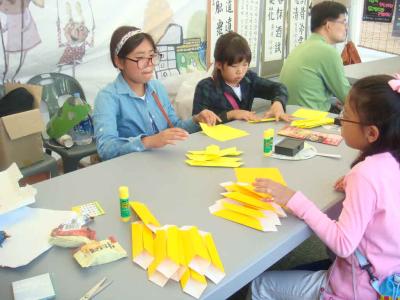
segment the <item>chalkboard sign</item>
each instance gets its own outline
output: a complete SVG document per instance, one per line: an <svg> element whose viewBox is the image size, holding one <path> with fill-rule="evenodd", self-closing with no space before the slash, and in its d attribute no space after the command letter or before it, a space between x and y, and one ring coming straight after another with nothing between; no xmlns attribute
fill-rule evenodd
<svg viewBox="0 0 400 300"><path fill-rule="evenodd" d="M393 13L394 12L395 0L365 0L364 3L364 7L363 20L366 21L381 22L385 22L390 23L392 19Z"/></svg>
<svg viewBox="0 0 400 300"><path fill-rule="evenodd" d="M400 37L400 1L398 1L396 5L394 20L393 25L393 29L392 36Z"/></svg>

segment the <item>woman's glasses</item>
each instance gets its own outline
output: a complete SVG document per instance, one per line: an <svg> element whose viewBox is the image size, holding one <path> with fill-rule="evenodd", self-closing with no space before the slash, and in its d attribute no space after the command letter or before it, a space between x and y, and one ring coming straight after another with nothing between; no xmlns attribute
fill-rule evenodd
<svg viewBox="0 0 400 300"><path fill-rule="evenodd" d="M363 123L358 121L355 121L343 118L344 114L344 110L342 110L338 116L339 117L334 118L334 124L339 126L343 126L342 125L343 122L347 122L356 124L363 125Z"/></svg>
<svg viewBox="0 0 400 300"><path fill-rule="evenodd" d="M143 57L135 59L129 58L130 57L126 57L124 58L133 62L136 62L139 69L143 69L149 66L150 62L154 65L158 65L162 57L162 55L158 53L156 53L150 57Z"/></svg>

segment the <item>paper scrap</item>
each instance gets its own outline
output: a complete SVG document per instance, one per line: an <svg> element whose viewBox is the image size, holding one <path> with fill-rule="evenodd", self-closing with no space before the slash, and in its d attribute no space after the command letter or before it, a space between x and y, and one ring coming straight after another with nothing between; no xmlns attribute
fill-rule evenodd
<svg viewBox="0 0 400 300"><path fill-rule="evenodd" d="M99 216L105 214L105 212L98 201L94 201L89 203L72 207L72 211L76 212L76 213L81 215L84 216L94 217Z"/></svg>
<svg viewBox="0 0 400 300"><path fill-rule="evenodd" d="M48 242L51 230L63 223L70 222L77 215L71 211L62 211L25 207L23 207L1 216L0 221L0 228L8 233L11 237L5 240L0 251L0 266L14 268L25 265L29 263L41 254L53 246Z"/></svg>
<svg viewBox="0 0 400 300"><path fill-rule="evenodd" d="M23 177L17 165L14 162L9 168L1 172L0 173L0 215L7 213L24 206L31 204L35 202L36 189L28 185L24 187L19 187L19 180Z"/></svg>

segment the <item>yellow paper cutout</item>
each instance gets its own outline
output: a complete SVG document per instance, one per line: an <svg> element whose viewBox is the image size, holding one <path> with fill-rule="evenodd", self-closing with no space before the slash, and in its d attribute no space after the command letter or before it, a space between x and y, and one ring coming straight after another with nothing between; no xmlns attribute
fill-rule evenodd
<svg viewBox="0 0 400 300"><path fill-rule="evenodd" d="M130 201L129 203L131 207L146 226L150 226L152 231L156 231L154 227L160 227L160 224L147 207L146 205L140 202L134 201Z"/></svg>
<svg viewBox="0 0 400 300"><path fill-rule="evenodd" d="M238 182L245 182L250 184L250 185L254 182L256 178L267 178L286 186L286 182L284 180L282 175L279 170L280 169L274 168L237 168L239 169L235 169L235 171L236 177Z"/></svg>
<svg viewBox="0 0 400 300"><path fill-rule="evenodd" d="M262 118L264 119L254 120L249 120L248 123L254 123L269 122L277 120L274 118Z"/></svg>
<svg viewBox="0 0 400 300"><path fill-rule="evenodd" d="M327 116L328 114L328 112L321 111L303 108L300 108L291 115L298 118L309 119L321 119Z"/></svg>
<svg viewBox="0 0 400 300"><path fill-rule="evenodd" d="M208 125L204 123L200 123L200 125L203 131L206 135L219 141L226 141L237 138L238 138L249 135L246 131L238 129L225 125L222 124L214 126L208 126Z"/></svg>

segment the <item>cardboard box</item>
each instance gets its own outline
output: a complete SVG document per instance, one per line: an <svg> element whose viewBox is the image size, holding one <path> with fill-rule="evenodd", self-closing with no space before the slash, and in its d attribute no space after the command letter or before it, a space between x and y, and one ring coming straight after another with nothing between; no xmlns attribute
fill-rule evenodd
<svg viewBox="0 0 400 300"><path fill-rule="evenodd" d="M44 123L39 109L42 92L42 87L33 85L8 83L5 86L6 93L19 87L25 87L34 97L34 109L0 118L0 170L8 168L12 162L16 162L19 168L26 167L43 159L43 145L41 133L44 129Z"/></svg>

